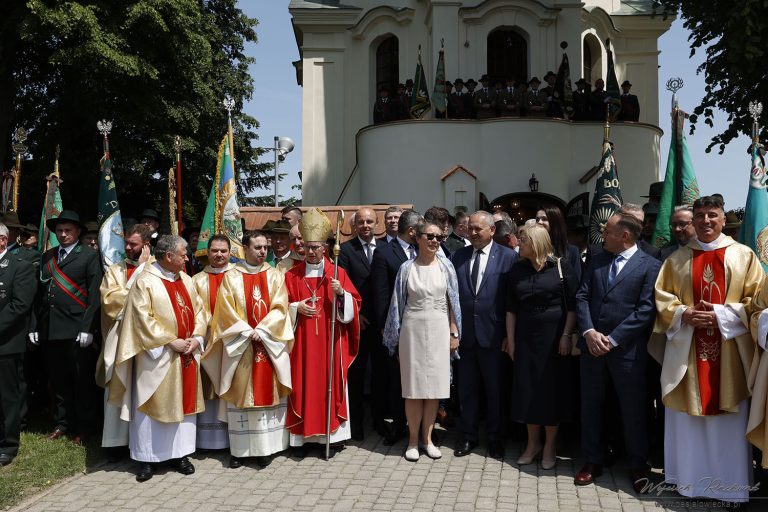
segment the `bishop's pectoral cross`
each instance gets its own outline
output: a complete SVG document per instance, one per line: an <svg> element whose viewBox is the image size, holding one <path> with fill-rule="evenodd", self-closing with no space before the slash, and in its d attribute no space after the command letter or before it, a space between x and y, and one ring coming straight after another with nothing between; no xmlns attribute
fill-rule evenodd
<svg viewBox="0 0 768 512"><path fill-rule="evenodd" d="M316 308L318 303L322 301L322 297L317 296L316 290L313 290L311 295L310 300L312 307L316 309L315 318L314 316L315 324L315 336L319 335L319 324L318 317L319 313Z"/></svg>

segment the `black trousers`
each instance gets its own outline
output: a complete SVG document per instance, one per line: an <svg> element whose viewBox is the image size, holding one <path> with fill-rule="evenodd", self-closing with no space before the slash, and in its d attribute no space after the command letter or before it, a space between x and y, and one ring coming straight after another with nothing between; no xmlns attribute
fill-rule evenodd
<svg viewBox="0 0 768 512"><path fill-rule="evenodd" d="M611 381L615 387L621 414L628 461L630 469L637 469L646 467L648 456L648 443L645 402L646 396L646 355L634 360L624 359L621 348L615 348L604 356L594 357L587 351L582 351L580 363L581 391L582 448L586 463L604 464L603 435L603 413L606 397L606 389ZM635 350L640 354L646 347L639 347Z"/></svg>
<svg viewBox="0 0 768 512"><path fill-rule="evenodd" d="M387 408L387 392L388 388L387 349L383 346L381 336L374 327L370 326L361 332L358 354L349 369L350 422L357 427L362 427L364 420L364 401L363 401L366 371L369 357L371 362L371 412L375 427L381 425L384 421Z"/></svg>
<svg viewBox="0 0 768 512"><path fill-rule="evenodd" d="M500 439L501 416L502 412L501 403L501 374L502 356L509 357L502 353L499 347L487 348L476 347L470 348L461 347L458 364L459 376L459 394L461 405L462 427L464 438L469 441L477 443L479 439L479 408L481 396L481 389L484 389L487 409L486 416L486 429L489 442L494 442Z"/></svg>
<svg viewBox="0 0 768 512"><path fill-rule="evenodd" d="M47 340L42 342L43 353L54 396L54 426L70 434L87 435L96 433L100 427L99 414L102 405L95 379L95 366L98 355L94 345L81 349L79 343L74 340Z"/></svg>
<svg viewBox="0 0 768 512"><path fill-rule="evenodd" d="M23 377L24 353L0 356L0 454L9 454L15 456L18 451L20 443L20 427L26 392Z"/></svg>

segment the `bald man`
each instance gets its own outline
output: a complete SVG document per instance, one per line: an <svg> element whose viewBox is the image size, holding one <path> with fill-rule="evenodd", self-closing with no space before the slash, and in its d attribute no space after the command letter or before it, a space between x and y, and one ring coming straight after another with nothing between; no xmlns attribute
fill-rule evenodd
<svg viewBox="0 0 768 512"><path fill-rule="evenodd" d="M384 410L382 406L386 401L386 391L381 384L387 382L380 374L386 371L386 352L381 342L381 337L374 325L370 323L374 316L371 306L371 292L370 281L371 263L377 244L374 233L377 222L376 213L370 208L363 207L357 210L354 216L354 226L357 236L341 245L341 251L338 264L345 269L362 299L362 305L360 313L360 327L361 327L359 352L349 371L349 390L351 426L351 435L354 440L364 439L363 391L368 357L371 356L372 370L372 413L376 430L383 430Z"/></svg>

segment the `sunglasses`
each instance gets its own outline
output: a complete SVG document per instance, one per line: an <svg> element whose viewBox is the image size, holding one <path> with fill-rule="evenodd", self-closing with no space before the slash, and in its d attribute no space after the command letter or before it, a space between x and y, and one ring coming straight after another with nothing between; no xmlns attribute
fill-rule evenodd
<svg viewBox="0 0 768 512"><path fill-rule="evenodd" d="M447 236L430 233L423 233L423 237L424 235L426 237L428 241L434 241L436 238L438 242L442 242L447 238L445 237Z"/></svg>

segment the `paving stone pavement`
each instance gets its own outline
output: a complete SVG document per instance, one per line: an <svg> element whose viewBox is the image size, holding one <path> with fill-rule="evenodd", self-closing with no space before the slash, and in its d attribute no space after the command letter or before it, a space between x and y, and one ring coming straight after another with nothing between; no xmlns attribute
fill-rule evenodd
<svg viewBox="0 0 768 512"><path fill-rule="evenodd" d="M401 441L392 447L384 446L380 437L372 433L363 443L351 443L329 461L325 461L320 450L312 451L303 459L294 458L287 452L275 456L270 465L262 470L252 463L234 470L228 468L228 452L195 453L191 458L196 468L195 475L183 476L164 465L149 482L137 483L134 476L135 463L101 464L25 501L12 510L102 512L114 510L165 511L336 511L357 510L388 511L477 510L558 511L620 511L627 512L712 510L718 503L680 499L676 494L639 497L632 490L625 467L608 468L594 486L574 487L573 477L583 461L562 456L554 470L543 470L537 465L518 467L515 462L522 448L518 443L507 442L505 459L501 461L487 457L485 448L477 448L473 454L462 458L452 457L457 434L443 432L442 460L432 460L423 455L417 463L410 463L403 458L405 443Z"/></svg>

